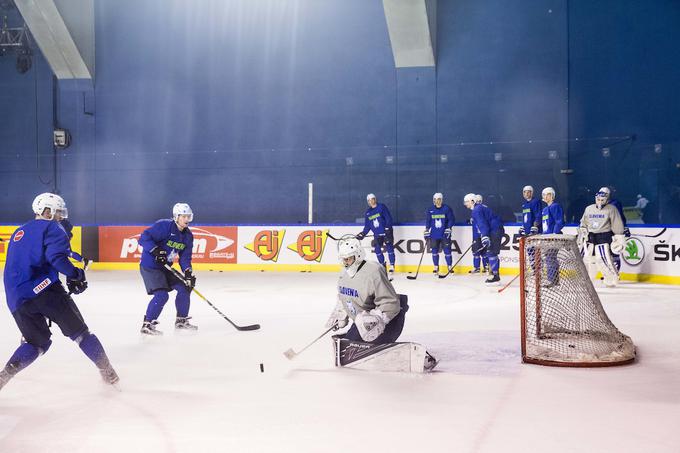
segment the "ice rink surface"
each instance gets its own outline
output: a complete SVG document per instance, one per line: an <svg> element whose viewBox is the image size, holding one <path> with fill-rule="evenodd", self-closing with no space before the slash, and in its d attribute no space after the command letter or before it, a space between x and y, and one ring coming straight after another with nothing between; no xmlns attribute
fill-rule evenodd
<svg viewBox="0 0 680 453"><path fill-rule="evenodd" d="M164 337L142 338L138 332L148 299L137 271L89 271L90 289L75 298L90 328L100 338L121 378L120 393L104 385L92 363L55 326L52 349L0 391L0 452L112 452L121 453L144 452L477 452L680 452L680 290L676 287L624 282L616 289L597 288L606 310L617 328L634 339L639 355L634 365L596 369L569 369L520 364L518 284L499 295L496 287L488 289L480 276L454 275L441 281L423 273L414 282L397 273L394 284L398 292L408 294L410 307L401 340L420 341L441 361L436 372L426 375L369 372L334 368L331 340L326 337L291 362L281 353L291 347L297 351L321 333L335 302L335 274L326 273L277 273L197 272L199 290L237 324L261 323L261 331L237 332L201 299L192 295L192 319L199 327L198 333L178 334L173 327L175 312L172 295L160 319ZM19 334L5 305L4 290L0 318L0 359L4 364L18 344Z"/></svg>

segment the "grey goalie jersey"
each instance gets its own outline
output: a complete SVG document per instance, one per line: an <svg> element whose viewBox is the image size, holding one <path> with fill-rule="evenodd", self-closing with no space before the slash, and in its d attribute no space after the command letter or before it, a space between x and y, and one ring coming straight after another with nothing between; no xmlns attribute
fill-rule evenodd
<svg viewBox="0 0 680 453"><path fill-rule="evenodd" d="M370 261L365 261L356 274L352 278L343 270L338 281L339 299L350 318L354 319L356 315L362 311L368 311L377 308L384 313L390 321L400 312L400 305L398 295L390 282L383 266L376 262Z"/></svg>
<svg viewBox="0 0 680 453"><path fill-rule="evenodd" d="M580 226L586 228L589 233L603 233L611 231L617 235L623 234L624 226L620 215L616 207L609 204L600 209L598 209L595 203L586 208L581 220Z"/></svg>

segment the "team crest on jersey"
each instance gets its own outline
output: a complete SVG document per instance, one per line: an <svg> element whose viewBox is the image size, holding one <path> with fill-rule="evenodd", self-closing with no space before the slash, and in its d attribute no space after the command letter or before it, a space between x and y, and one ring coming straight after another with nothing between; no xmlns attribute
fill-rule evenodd
<svg viewBox="0 0 680 453"><path fill-rule="evenodd" d="M16 242L20 241L24 236L24 232L23 230L19 230L14 236L13 241Z"/></svg>

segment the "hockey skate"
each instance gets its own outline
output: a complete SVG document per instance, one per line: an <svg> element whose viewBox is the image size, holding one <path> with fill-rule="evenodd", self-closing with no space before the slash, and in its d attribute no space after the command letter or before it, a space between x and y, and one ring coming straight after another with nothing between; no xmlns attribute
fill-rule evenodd
<svg viewBox="0 0 680 453"><path fill-rule="evenodd" d="M119 381L119 377L113 368L109 365L108 367L98 369L103 380L106 384L113 385L117 384Z"/></svg>
<svg viewBox="0 0 680 453"><path fill-rule="evenodd" d="M430 353L426 351L425 353L424 366L424 370L425 372L429 372L433 370L436 366L438 364L438 360L435 359Z"/></svg>
<svg viewBox="0 0 680 453"><path fill-rule="evenodd" d="M390 264L388 270L388 271L390 274L394 274L395 270L395 266L394 264Z"/></svg>
<svg viewBox="0 0 680 453"><path fill-rule="evenodd" d="M140 330L140 333L147 335L154 336L161 335L164 333L161 331L157 330L156 326L159 324L157 320L149 321L145 320Z"/></svg>
<svg viewBox="0 0 680 453"><path fill-rule="evenodd" d="M439 274L439 270L438 266L434 266L433 271L433 275L438 276Z"/></svg>
<svg viewBox="0 0 680 453"><path fill-rule="evenodd" d="M498 274L491 274L491 276L485 280L485 283L488 284L497 284L500 282L500 278Z"/></svg>
<svg viewBox="0 0 680 453"><path fill-rule="evenodd" d="M13 376L8 372L4 369L0 371L0 391L4 386Z"/></svg>
<svg viewBox="0 0 680 453"><path fill-rule="evenodd" d="M467 273L471 274L480 274L480 269L478 268L474 268Z"/></svg>
<svg viewBox="0 0 680 453"><path fill-rule="evenodd" d="M198 327L197 326L190 323L189 320L192 317L179 317L179 315L176 319L175 324L175 329L180 330L185 330L194 331L198 329Z"/></svg>

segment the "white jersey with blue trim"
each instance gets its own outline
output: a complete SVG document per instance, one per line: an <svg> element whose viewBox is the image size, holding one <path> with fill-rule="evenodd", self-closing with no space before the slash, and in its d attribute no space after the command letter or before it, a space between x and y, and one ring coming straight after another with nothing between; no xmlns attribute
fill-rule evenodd
<svg viewBox="0 0 680 453"><path fill-rule="evenodd" d="M354 319L356 315L362 311L368 311L377 308L385 314L390 321L400 312L400 304L398 295L389 280L384 267L375 261L365 261L360 266L356 274L351 278L343 268L338 281L338 291L339 299L350 318Z"/></svg>

